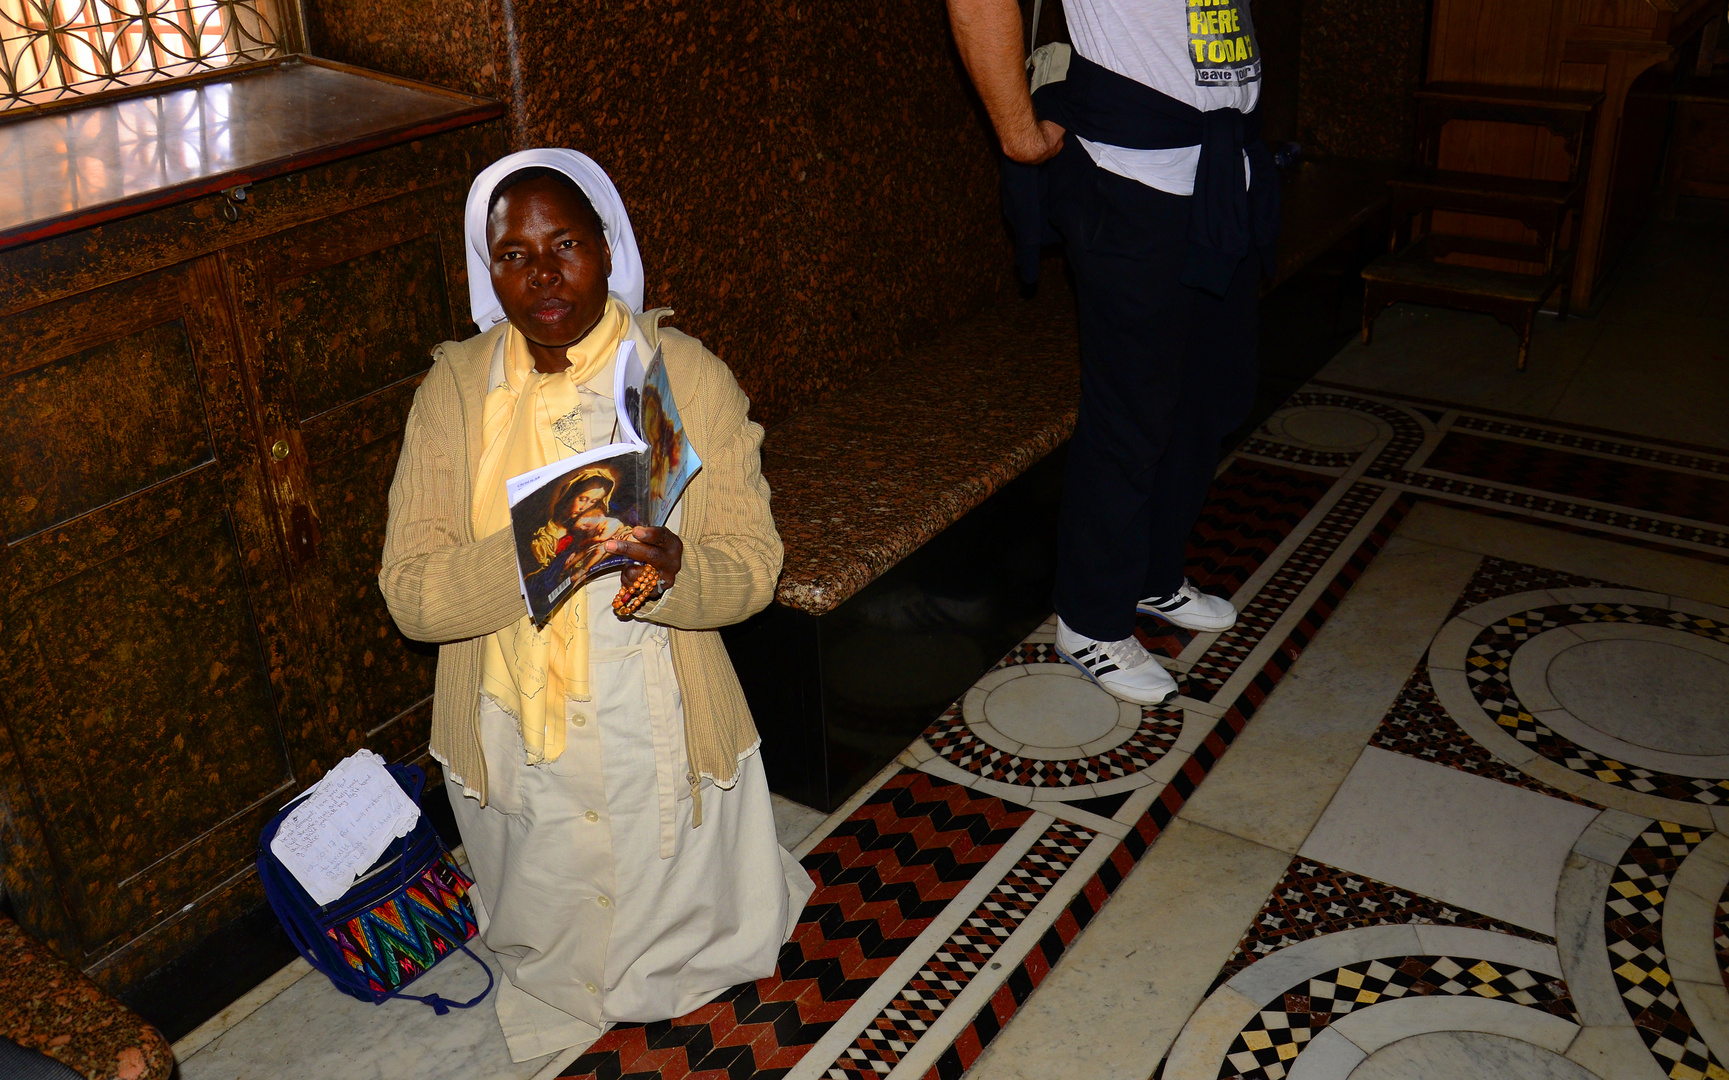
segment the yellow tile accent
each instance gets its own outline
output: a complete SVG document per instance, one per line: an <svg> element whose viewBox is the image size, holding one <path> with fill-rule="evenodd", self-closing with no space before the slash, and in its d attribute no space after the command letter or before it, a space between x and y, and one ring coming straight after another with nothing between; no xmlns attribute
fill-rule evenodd
<svg viewBox="0 0 1729 1080"><path fill-rule="evenodd" d="M1270 1037L1265 1030L1246 1030L1240 1034L1249 1049L1254 1050L1264 1050L1272 1046Z"/></svg>

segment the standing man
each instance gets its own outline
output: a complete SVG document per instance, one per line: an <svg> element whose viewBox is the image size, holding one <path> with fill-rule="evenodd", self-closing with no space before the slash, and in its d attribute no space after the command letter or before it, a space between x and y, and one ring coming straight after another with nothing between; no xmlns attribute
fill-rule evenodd
<svg viewBox="0 0 1729 1080"><path fill-rule="evenodd" d="M1233 627L1237 612L1228 601L1199 591L1184 575L1184 551L1216 469L1221 438L1243 421L1252 403L1256 364L1256 303L1262 267L1270 268L1278 214L1278 183L1259 131L1260 56L1246 0L1063 0L1074 46L1041 49L1031 91L1017 0L947 0L960 55L984 102L1004 152L1004 194L1023 278L1036 281L1040 241L1064 240L1077 291L1083 381L1079 418L1070 446L1061 513L1056 599L1058 652L1114 696L1143 704L1160 704L1177 694L1177 683L1133 636L1137 610L1199 632Z"/></svg>

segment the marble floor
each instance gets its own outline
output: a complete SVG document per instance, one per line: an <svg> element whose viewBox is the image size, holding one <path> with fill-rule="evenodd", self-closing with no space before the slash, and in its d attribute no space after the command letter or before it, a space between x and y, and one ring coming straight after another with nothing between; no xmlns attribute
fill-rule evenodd
<svg viewBox="0 0 1729 1080"><path fill-rule="evenodd" d="M1538 316L1527 372L1514 370L1517 341L1512 332L1488 316L1408 304L1395 305L1375 323L1373 344L1347 346L1320 372L1320 380L1623 433L1729 447L1729 378L1723 377L1729 354L1729 226L1729 202L1682 199L1677 219L1655 222L1613 276L1608 291L1594 317L1559 320L1549 315Z"/></svg>
<svg viewBox="0 0 1729 1080"><path fill-rule="evenodd" d="M1124 707L1053 656L1049 623L1008 654L864 789L828 818L780 800L776 820L818 887L775 973L674 1021L616 1028L583 1053L511 1065L488 1006L437 1018L417 1003L361 1004L295 964L176 1046L182 1077L520 1077L976 1080L1548 1077L1581 1080L1729 1077L1729 453L1729 412L1677 406L1673 440L1637 401L1615 429L1616 378L1593 376L1597 390L1490 399L1449 365L1444 332L1410 331L1431 359L1407 364L1401 394L1370 378L1354 344L1224 462L1190 552L1194 580L1240 606L1237 628L1196 635L1147 619L1137 632L1181 681L1182 694L1165 708ZM1644 324L1646 349L1680 357L1695 339L1721 352L1729 336L1677 322ZM457 956L426 977L452 997L479 986L474 964ZM1660 376L1683 386L1697 357ZM1580 320L1581 336L1624 332Z"/></svg>

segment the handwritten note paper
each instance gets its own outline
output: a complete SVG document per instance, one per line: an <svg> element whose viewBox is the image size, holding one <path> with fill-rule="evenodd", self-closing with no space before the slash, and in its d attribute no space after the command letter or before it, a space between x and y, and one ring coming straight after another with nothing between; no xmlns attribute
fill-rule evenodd
<svg viewBox="0 0 1729 1080"><path fill-rule="evenodd" d="M419 820L420 810L386 770L384 758L363 749L340 762L311 789L305 800L285 818L271 842L271 851L320 907L340 898L380 856L393 840L408 834Z"/></svg>

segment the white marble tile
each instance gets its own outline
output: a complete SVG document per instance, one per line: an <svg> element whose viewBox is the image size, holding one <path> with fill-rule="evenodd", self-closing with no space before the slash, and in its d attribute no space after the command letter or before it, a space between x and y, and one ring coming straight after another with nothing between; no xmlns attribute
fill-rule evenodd
<svg viewBox="0 0 1729 1080"><path fill-rule="evenodd" d="M1729 439L1722 419L1729 408L1729 382L1722 375L1723 342L1729 339L1729 326L1723 321L1720 294L1713 308L1679 307L1662 313L1660 327L1621 318L1595 320L1604 323L1595 342L1549 415L1565 422L1722 447ZM1648 309L1647 317L1655 315L1661 304ZM1661 364L1650 361L1653 356L1663 356Z"/></svg>
<svg viewBox="0 0 1729 1080"><path fill-rule="evenodd" d="M1287 1075L1289 1080L1345 1080L1367 1056L1366 1052L1337 1032L1327 1028L1312 1039L1293 1062Z"/></svg>
<svg viewBox="0 0 1729 1080"><path fill-rule="evenodd" d="M1418 924L1415 928L1424 955L1443 955L1484 959L1499 964L1509 964L1554 977L1560 977L1562 972L1556 947L1548 943L1486 930L1435 924Z"/></svg>
<svg viewBox="0 0 1729 1080"><path fill-rule="evenodd" d="M1130 826L1069 804L1061 800L1058 796L1065 793L1041 789L1036 795L1025 803L1033 809L1050 814L1055 818L1079 825L1093 832L1110 836L1120 840L1130 832Z"/></svg>
<svg viewBox="0 0 1729 1080"><path fill-rule="evenodd" d="M1288 865L1289 855L1178 819L1166 831L968 1074L971 1080L1041 1080L1073 1074L1076 1062L1086 1061L1088 1080L1146 1080L1206 991L1260 905Z"/></svg>
<svg viewBox="0 0 1729 1080"><path fill-rule="evenodd" d="M1534 323L1528 371L1516 371L1517 338L1490 316L1401 302L1375 319L1371 344L1348 343L1316 377L1364 389L1409 394L1463 405L1544 417L1560 401L1604 329L1600 319L1557 319L1542 315Z"/></svg>
<svg viewBox="0 0 1729 1080"><path fill-rule="evenodd" d="M1645 1045L1637 1031L1631 1026L1609 1027L1585 1026L1566 1051L1566 1057L1584 1067L1601 1080L1668 1080L1667 1075Z"/></svg>
<svg viewBox="0 0 1729 1080"><path fill-rule="evenodd" d="M1210 995L1187 1022L1168 1054L1164 1072L1164 1080L1217 1080L1222 1062L1234 1038L1259 1010L1260 1005L1227 986Z"/></svg>
<svg viewBox="0 0 1729 1080"><path fill-rule="evenodd" d="M1576 844L1574 851L1616 866L1627 846L1641 835L1651 823L1651 819L1611 808L1602 811ZM1587 847L1588 840L1593 846ZM1596 854L1600 850L1604 855Z"/></svg>
<svg viewBox="0 0 1729 1080"><path fill-rule="evenodd" d="M1523 1080L1598 1080L1592 1073L1555 1051L1503 1035L1472 1031L1433 1031L1409 1037L1371 1053L1349 1076L1354 1080L1476 1080L1486 1077L1505 1077Z"/></svg>
<svg viewBox="0 0 1729 1080"><path fill-rule="evenodd" d="M795 848L821 824L827 816L820 811L772 793L771 798L778 842L784 848L791 850Z"/></svg>
<svg viewBox="0 0 1729 1080"><path fill-rule="evenodd" d="M1729 1054L1729 993L1719 975L1707 981L1694 981L1677 977L1672 984L1697 1034L1715 1053L1720 1060Z"/></svg>
<svg viewBox="0 0 1729 1080"><path fill-rule="evenodd" d="M1729 1056L1729 988L1725 987L1714 944L1717 901L1729 885L1729 836L1715 832L1688 856L1672 878L1662 914L1663 947L1677 994L1700 1036L1722 1057Z"/></svg>
<svg viewBox="0 0 1729 1080"><path fill-rule="evenodd" d="M1564 738L1616 760L1689 777L1729 778L1729 666L1729 645L1666 627L1603 623L1583 626L1568 639L1550 640L1557 632L1541 634L1515 652L1509 674L1520 703Z"/></svg>
<svg viewBox="0 0 1729 1080"><path fill-rule="evenodd" d="M1208 735L1214 731L1218 724L1219 716L1203 712L1190 708L1183 708L1183 726L1171 750L1191 753L1203 743Z"/></svg>
<svg viewBox="0 0 1729 1080"><path fill-rule="evenodd" d="M1184 808L1182 817L1288 852L1295 852L1382 719L1480 559L1468 553L1443 550L1423 553L1382 555L1372 564Z"/></svg>
<svg viewBox="0 0 1729 1080"><path fill-rule="evenodd" d="M172 1049L176 1061L184 1061L306 976L314 970L304 958L297 958L230 1004L197 1028L174 1043Z"/></svg>
<svg viewBox="0 0 1729 1080"><path fill-rule="evenodd" d="M1417 926L1406 924L1357 928L1307 939L1264 956L1231 978L1227 985L1260 1005L1266 1005L1294 987L1323 972L1366 959L1423 954Z"/></svg>
<svg viewBox="0 0 1729 1080"><path fill-rule="evenodd" d="M1631 1033L1631 1021L1614 979L1605 945L1604 900L1616 867L1575 853L1569 857L1556 893L1556 942L1563 975L1582 1021L1586 1026L1627 1027Z"/></svg>
<svg viewBox="0 0 1729 1080"><path fill-rule="evenodd" d="M1576 839L1596 816L1596 810L1452 769L1371 747L1366 749L1301 849L1301 854L1546 934L1554 934L1554 897L1562 866Z"/></svg>
<svg viewBox="0 0 1729 1080"><path fill-rule="evenodd" d="M1431 995L1427 997L1391 999L1336 1019L1331 1027L1369 1053L1402 1039L1432 1031L1473 1031L1504 1035L1562 1054L1579 1032L1579 1025L1546 1012L1510 1002L1482 998L1474 995L1452 996Z"/></svg>
<svg viewBox="0 0 1729 1080"><path fill-rule="evenodd" d="M1714 981L1722 986L1722 972L1716 955L1712 936L1718 896L1722 894L1721 885L1713 898L1706 899L1683 887L1673 881L1666 895L1662 915L1664 948L1670 973L1674 978L1702 982Z"/></svg>
<svg viewBox="0 0 1729 1080"><path fill-rule="evenodd" d="M501 1080L527 1080L551 1062L551 1058L511 1063L490 995L476 1007L439 1016L421 1002L396 1000L376 1005L342 995L320 974L301 979L179 1065L180 1080L267 1080L278 1077L316 1077L320 1080L445 1080L470 1080L478 1075ZM458 953L444 960L414 984L410 991L466 1001L485 985L485 978L470 958ZM469 947L496 972L497 963L476 938Z"/></svg>
<svg viewBox="0 0 1729 1080"><path fill-rule="evenodd" d="M1413 508L1400 527L1400 534L1463 550L1473 551L1671 596L1688 597L1714 604L1729 604L1729 565L1705 562L1674 553L1622 544L1598 536L1566 531L1527 521L1494 517L1433 503L1422 503Z"/></svg>
<svg viewBox="0 0 1729 1080"><path fill-rule="evenodd" d="M921 737L913 741L901 754L896 760L910 768L917 768L925 762L936 756L936 751Z"/></svg>
<svg viewBox="0 0 1729 1080"><path fill-rule="evenodd" d="M1613 597L1614 602L1641 606L1668 607L1669 598L1666 592L1617 587L1609 588L1594 586L1568 586L1547 590L1558 604L1585 604L1601 602L1607 597ZM1599 624L1581 624L1587 626Z"/></svg>

